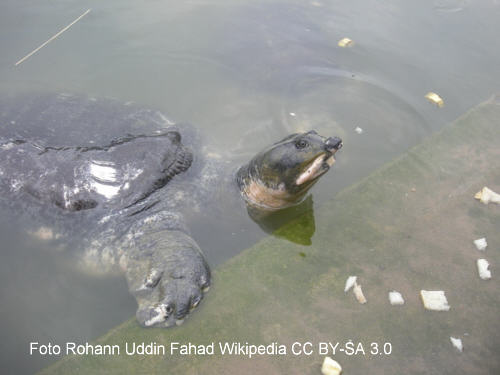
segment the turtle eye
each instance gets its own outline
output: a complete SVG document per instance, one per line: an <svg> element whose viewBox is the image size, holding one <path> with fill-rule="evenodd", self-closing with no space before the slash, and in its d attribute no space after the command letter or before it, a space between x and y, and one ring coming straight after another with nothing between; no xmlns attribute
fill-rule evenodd
<svg viewBox="0 0 500 375"><path fill-rule="evenodd" d="M298 149L302 149L308 146L309 144L306 140L300 139L302 140L298 140L295 144L296 148Z"/></svg>

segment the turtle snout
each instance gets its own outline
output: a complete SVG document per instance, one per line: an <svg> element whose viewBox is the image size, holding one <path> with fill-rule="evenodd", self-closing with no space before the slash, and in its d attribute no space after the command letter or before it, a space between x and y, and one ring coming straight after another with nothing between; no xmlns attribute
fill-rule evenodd
<svg viewBox="0 0 500 375"><path fill-rule="evenodd" d="M325 142L325 146L328 151L332 152L333 150L337 151L338 150L342 147L342 141L340 138L336 137L329 137Z"/></svg>

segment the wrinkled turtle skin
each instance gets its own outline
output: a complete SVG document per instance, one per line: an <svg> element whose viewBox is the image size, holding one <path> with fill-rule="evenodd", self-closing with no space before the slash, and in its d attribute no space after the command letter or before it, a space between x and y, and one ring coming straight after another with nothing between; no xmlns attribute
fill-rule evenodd
<svg viewBox="0 0 500 375"><path fill-rule="evenodd" d="M191 237L185 218L186 207L204 207L208 201L217 206L217 200L230 194L245 202L248 208L263 215L295 205L302 202L308 191L333 164L335 152L342 146L341 139L321 137L315 131L291 135L265 149L236 171L226 171L222 162L203 156L199 136L189 125L174 125L161 113L108 99L103 100L71 95L48 95L44 94L0 99L0 204L21 216L28 217L35 233L36 226L50 226L53 236L67 245L82 247L82 264L86 267L119 268L125 272L130 290L138 302L137 319L142 326L170 326L180 322L197 306L210 286L210 269L199 246Z"/></svg>

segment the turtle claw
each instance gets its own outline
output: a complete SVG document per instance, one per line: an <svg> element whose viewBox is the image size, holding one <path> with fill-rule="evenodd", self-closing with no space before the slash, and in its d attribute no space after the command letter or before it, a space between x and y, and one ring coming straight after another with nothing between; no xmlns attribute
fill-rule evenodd
<svg viewBox="0 0 500 375"><path fill-rule="evenodd" d="M145 288L153 288L157 285L161 278L163 274L163 272L157 269L153 269L145 280L143 284Z"/></svg>
<svg viewBox="0 0 500 375"><path fill-rule="evenodd" d="M154 326L161 323L165 322L170 317L171 313L170 314L165 305L160 305L154 308L138 309L136 315L137 319L143 326L148 327Z"/></svg>
<svg viewBox="0 0 500 375"><path fill-rule="evenodd" d="M153 252L152 256L148 256L139 254L128 262L127 277L130 289L138 302L137 319L143 327L167 327L180 324L194 308L198 306L210 284L210 271L201 251L191 238L182 233L174 241L157 245Z"/></svg>
<svg viewBox="0 0 500 375"><path fill-rule="evenodd" d="M186 279L167 279L158 283L157 287L151 290L148 296L136 294L139 305L136 316L140 324L145 327L149 327L160 326L167 327L181 324L191 311L198 306L203 297L203 293L199 285L192 284ZM159 296L163 296L160 302L155 302ZM157 294L154 289L158 289Z"/></svg>
<svg viewBox="0 0 500 375"><path fill-rule="evenodd" d="M160 271L155 269L150 272L150 273L145 279L143 283L137 288L133 291L134 295L138 294L142 294L150 292L154 289L153 288L157 286L160 280L163 273Z"/></svg>

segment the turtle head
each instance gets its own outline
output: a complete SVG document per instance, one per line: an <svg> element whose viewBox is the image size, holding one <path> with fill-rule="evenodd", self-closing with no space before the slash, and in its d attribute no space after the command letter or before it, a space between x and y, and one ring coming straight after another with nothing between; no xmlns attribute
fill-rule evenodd
<svg viewBox="0 0 500 375"><path fill-rule="evenodd" d="M324 137L313 131L292 134L277 142L260 152L247 164L239 169L237 178L240 189L247 203L260 208L270 210L277 210L300 203L310 188L328 171L335 161L334 155L342 146L342 140L337 137Z"/></svg>

